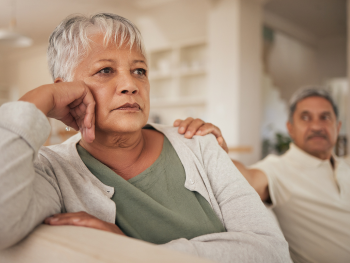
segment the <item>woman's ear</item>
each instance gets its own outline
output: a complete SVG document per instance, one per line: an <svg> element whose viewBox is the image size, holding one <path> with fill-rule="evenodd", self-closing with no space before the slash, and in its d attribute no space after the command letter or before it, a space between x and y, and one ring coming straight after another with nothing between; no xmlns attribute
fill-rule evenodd
<svg viewBox="0 0 350 263"><path fill-rule="evenodd" d="M56 78L54 82L55 83L57 83L64 82L62 78Z"/></svg>

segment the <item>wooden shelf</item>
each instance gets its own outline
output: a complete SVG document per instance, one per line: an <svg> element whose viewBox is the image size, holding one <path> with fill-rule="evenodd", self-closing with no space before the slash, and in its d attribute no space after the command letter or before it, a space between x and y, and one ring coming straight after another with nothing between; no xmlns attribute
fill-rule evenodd
<svg viewBox="0 0 350 263"><path fill-rule="evenodd" d="M253 147L249 146L238 146L234 147L229 147L229 153L234 153L232 152L239 153L251 153L253 151Z"/></svg>
<svg viewBox="0 0 350 263"><path fill-rule="evenodd" d="M206 53L207 45L205 39L200 40L190 41L174 44L165 49L151 50L148 51L150 70L149 78L151 86L151 110L153 115L158 117L162 123L171 123L173 118L178 118L190 116L196 118L205 118L207 101L206 91L207 89L207 72L206 68L207 58Z"/></svg>

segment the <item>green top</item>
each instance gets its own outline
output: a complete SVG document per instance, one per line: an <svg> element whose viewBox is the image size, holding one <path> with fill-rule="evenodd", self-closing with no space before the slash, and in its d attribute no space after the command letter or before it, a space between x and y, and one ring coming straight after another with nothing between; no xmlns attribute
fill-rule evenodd
<svg viewBox="0 0 350 263"><path fill-rule="evenodd" d="M90 171L104 184L114 187L115 192L112 198L116 205L116 224L126 235L153 243L158 244L162 244L180 238L191 239L195 237L207 234L227 231L207 201L199 193L190 191L184 187L186 175L182 164L177 154L168 139L164 136L164 140L162 152L158 158L151 166L141 173L127 181L125 180L105 165L93 157L81 146L77 145L78 152L82 160Z"/></svg>

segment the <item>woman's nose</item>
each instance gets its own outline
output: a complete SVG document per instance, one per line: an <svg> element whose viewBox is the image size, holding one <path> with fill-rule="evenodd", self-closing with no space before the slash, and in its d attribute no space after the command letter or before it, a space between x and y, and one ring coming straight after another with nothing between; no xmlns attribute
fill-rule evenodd
<svg viewBox="0 0 350 263"><path fill-rule="evenodd" d="M129 72L129 74L127 74L127 73L120 76L119 77L117 81L117 87L116 92L119 94L124 94L128 95L137 94L139 90L136 84L134 79Z"/></svg>

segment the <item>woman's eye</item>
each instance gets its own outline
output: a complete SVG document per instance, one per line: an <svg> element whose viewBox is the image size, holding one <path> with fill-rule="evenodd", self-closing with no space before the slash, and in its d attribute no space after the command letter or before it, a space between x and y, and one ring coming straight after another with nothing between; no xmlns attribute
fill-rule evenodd
<svg viewBox="0 0 350 263"><path fill-rule="evenodd" d="M113 71L112 68L108 67L106 68L101 69L98 73L107 74L113 73L111 72Z"/></svg>
<svg viewBox="0 0 350 263"><path fill-rule="evenodd" d="M146 70L141 68L137 68L139 69L134 70L134 74L136 74L140 76L145 76L146 74Z"/></svg>

